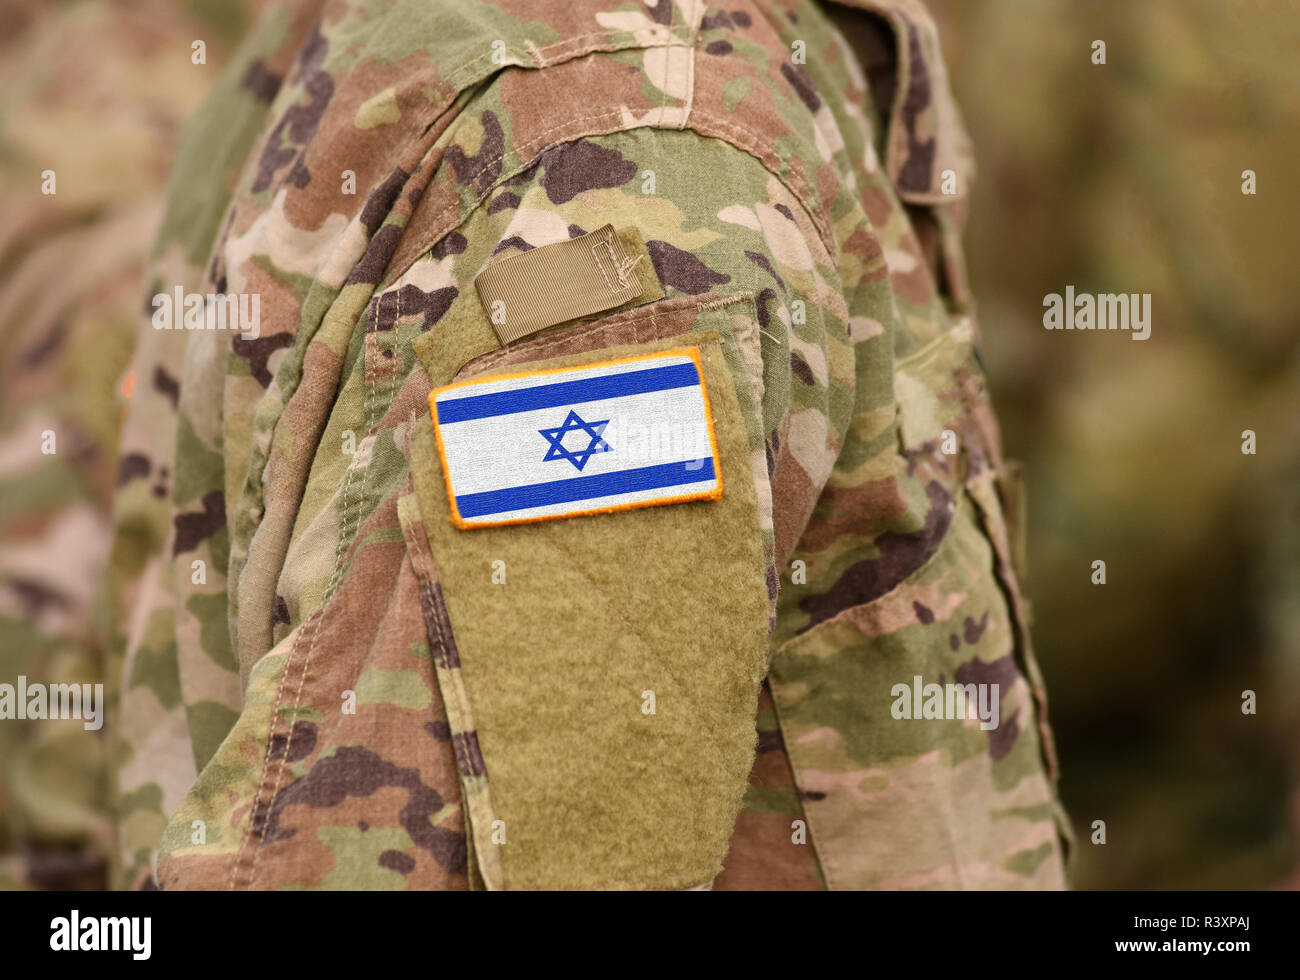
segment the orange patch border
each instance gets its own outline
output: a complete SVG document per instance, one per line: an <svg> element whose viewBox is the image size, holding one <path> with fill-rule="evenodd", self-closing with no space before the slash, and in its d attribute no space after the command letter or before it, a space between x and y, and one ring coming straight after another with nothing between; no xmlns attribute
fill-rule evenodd
<svg viewBox="0 0 1300 980"><path fill-rule="evenodd" d="M528 524L703 500L719 500L723 495L723 476L711 403L698 347L678 348L590 363L563 367L511 372L453 382L431 391L428 399L438 453L448 497L450 522L461 530ZM672 355L687 356L694 362L699 380L717 485L711 490L564 513L520 518L509 518L497 521L465 521L458 512L437 411L437 396L454 389L519 377L536 377L666 357Z"/></svg>

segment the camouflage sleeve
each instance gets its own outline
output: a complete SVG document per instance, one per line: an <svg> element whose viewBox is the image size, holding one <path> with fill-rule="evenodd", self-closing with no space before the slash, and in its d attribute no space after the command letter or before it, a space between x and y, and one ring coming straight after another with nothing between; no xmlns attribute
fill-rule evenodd
<svg viewBox="0 0 1300 980"><path fill-rule="evenodd" d="M278 589L285 621L274 626L272 652L251 666L244 710L171 824L158 870L162 886L247 884L455 886L469 872L494 887L705 884L718 872L742 800L754 747L754 719L776 594L776 541L797 539L841 443L854 380L836 273L801 204L761 163L733 147L689 133L638 129L556 145L525 170L500 181L459 226L435 241L368 304L364 344L347 353L357 366L330 408ZM689 347L699 349L723 466L724 499L468 532L452 527L426 400L430 389L456 380L608 361ZM563 324L500 349L472 282L489 265L606 227L618 230L644 294L610 313ZM246 764L276 696L302 705L275 709L292 723L270 743L269 777ZM212 828L239 824L243 815L265 841L246 862L214 845ZM359 523L343 566L314 544L321 529ZM415 814L378 805L385 784L429 801ZM284 782L246 815L239 813L258 792L258 779ZM770 473L775 468L791 487L774 510ZM209 828L203 846L191 842L194 820ZM291 770L276 777L278 739ZM454 803L464 793L470 834ZM314 598L333 589L328 611ZM365 811L364 830L347 814Z"/></svg>
<svg viewBox="0 0 1300 980"><path fill-rule="evenodd" d="M1002 460L975 353L976 332L940 174L969 168L933 39L914 3L881 5L907 58L905 109L879 126L845 44L811 3L790 16L760 1L721 15L691 2L609 13L601 4L546 3L534 22L480 2L440 6L438 31L406 7L324 19L309 30L226 213L201 289L239 298L241 333L159 334L179 374L179 400L150 422L175 433L153 464L174 460L170 538L159 570L168 600L134 621L127 675L170 664L171 688L139 683L139 711L123 711L145 829L168 812L155 870L161 888L707 887L725 866L737 886L765 866L782 868L780 882L817 886L1047 886L1061 882L1049 742L1015 567L1014 470ZM633 468L634 425L685 421L709 437L699 452ZM147 785L173 724L192 752L193 780ZM671 388L692 408L588 415L586 406ZM930 690L952 681L973 702L932 716ZM483 422L506 414L523 419L509 432Z"/></svg>

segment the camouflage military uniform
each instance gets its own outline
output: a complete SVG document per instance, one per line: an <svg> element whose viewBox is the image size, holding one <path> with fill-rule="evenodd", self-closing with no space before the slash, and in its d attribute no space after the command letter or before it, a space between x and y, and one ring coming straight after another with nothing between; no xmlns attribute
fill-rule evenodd
<svg viewBox="0 0 1300 980"><path fill-rule="evenodd" d="M142 328L139 390L126 425L114 555L114 637L122 678L116 734L122 884L179 888L916 887L1054 887L1064 883L1052 744L1017 578L1020 491L1002 454L975 353L977 334L957 238L972 165L929 19L915 2L853 2L878 25L889 67L864 66L816 3L763 0L594 3L487 0L374 8L345 1L268 10L183 149L149 291L258 295L261 335ZM428 396L451 382L560 369L689 348L708 393L723 491L719 498L469 531L455 524ZM610 228L635 275L636 298L502 344L475 285L484 269L521 256ZM997 684L1001 724L985 731L973 717L897 720L890 691L919 675L928 683Z"/></svg>

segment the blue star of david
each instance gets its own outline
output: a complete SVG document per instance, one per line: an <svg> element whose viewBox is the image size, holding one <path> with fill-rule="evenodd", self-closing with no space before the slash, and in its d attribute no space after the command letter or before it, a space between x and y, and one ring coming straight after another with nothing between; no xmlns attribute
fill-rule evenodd
<svg viewBox="0 0 1300 980"><path fill-rule="evenodd" d="M593 454L611 451L611 447L600 437L610 420L589 423L585 421L574 411L570 410L566 419L560 427L537 431L549 441L550 446L543 460L568 459L580 472L584 467ZM575 452L564 447L563 440L566 433L583 430L591 437L587 447Z"/></svg>

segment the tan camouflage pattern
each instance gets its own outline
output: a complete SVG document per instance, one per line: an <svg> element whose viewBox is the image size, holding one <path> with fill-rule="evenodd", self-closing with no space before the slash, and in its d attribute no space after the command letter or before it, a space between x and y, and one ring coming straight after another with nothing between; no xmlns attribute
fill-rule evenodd
<svg viewBox="0 0 1300 980"><path fill-rule="evenodd" d="M427 524L438 519L412 498L431 388L465 372L659 339L655 329L697 330L692 311L724 312L733 343L727 364L741 392L771 604L770 689L759 702L757 756L728 854L715 855L719 887L1061 887L1064 860L1051 740L1017 572L1016 475L1001 453L975 350L978 338L957 239L972 168L930 20L916 3L857 4L895 51L887 100L817 4L737 0L721 9L690 0L611 4L504 0L379 7L347 1L271 7L188 132L148 289L259 294L262 335L140 329L138 377L168 380L139 388L124 429L110 618L123 681L116 737L120 885L171 888L512 888L490 834L491 788ZM545 332L498 352L475 346L473 277L493 258L579 235L608 223L640 234L665 295L653 304ZM898 721L889 717L890 686L912 678L1000 684L1002 727L985 733L972 720ZM590 567L593 586L611 592L656 588L639 569ZM952 168L959 193L935 195ZM709 582L721 609L733 585Z"/></svg>
<svg viewBox="0 0 1300 980"><path fill-rule="evenodd" d="M1034 637L1052 692L1052 724L1062 750L1062 794L1081 836L1070 884L1080 889L1235 889L1269 887L1300 866L1300 809L1294 802L1300 746L1296 472L1300 441L1300 321L1290 257L1300 186L1288 179L1300 118L1300 89L1282 84L1300 38L1295 4L1273 0L1241 6L1167 0L1138 4L1005 3L1000 0L929 0L980 160L965 241L986 334L981 350L1007 443L1026 457ZM1148 341L1043 330L1041 299L1068 283L1090 292L1149 291L1154 324ZM1108 584L1093 584L1090 565L1105 559ZM1244 429L1257 434L1258 454L1241 453ZM1107 64L1092 63L1094 39L1108 43ZM1241 713L1246 689L1259 695L1257 714ZM1258 176L1258 194L1242 193L1246 169ZM1093 842L1096 819L1109 829L1105 846Z"/></svg>
<svg viewBox="0 0 1300 980"><path fill-rule="evenodd" d="M140 286L161 212L161 197L182 125L198 106L229 51L228 29L237 29L248 3L223 0L199 11L162 0L131 0L121 3L3 4L5 34L0 48L0 514L0 682L114 685L105 669L100 602L112 533L110 514L117 470L116 440L136 378L130 363L139 316ZM105 888L113 847L107 728L87 731L77 720L0 722L0 888ZM191 41L206 38L206 65L191 62ZM145 485L145 495L167 492L155 479ZM45 454L45 431L53 434L53 454Z"/></svg>

